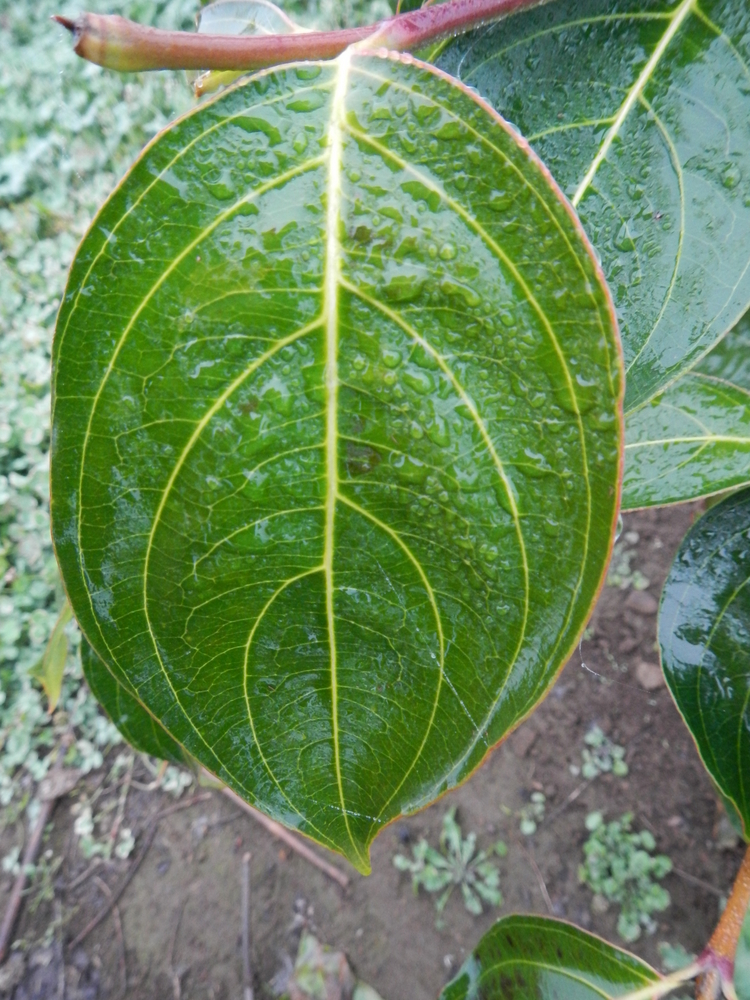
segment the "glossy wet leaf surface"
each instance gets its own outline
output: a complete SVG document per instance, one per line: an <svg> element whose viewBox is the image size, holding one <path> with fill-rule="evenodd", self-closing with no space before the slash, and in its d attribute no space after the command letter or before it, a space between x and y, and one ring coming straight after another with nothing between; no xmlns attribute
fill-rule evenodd
<svg viewBox="0 0 750 1000"><path fill-rule="evenodd" d="M750 393L750 311L743 318L696 366L696 371L731 383Z"/></svg>
<svg viewBox="0 0 750 1000"><path fill-rule="evenodd" d="M743 485L750 480L750 317L746 317L692 370L681 376L660 395L630 412L626 424L625 465L622 504L623 510L684 501Z"/></svg>
<svg viewBox="0 0 750 1000"><path fill-rule="evenodd" d="M56 332L52 476L53 535L74 612L97 654L190 754L256 805L368 868L367 846L388 819L420 806L464 778L545 693L583 628L603 575L615 522L619 467L621 374L610 299L577 221L527 147L473 96L409 59L361 57L264 73L201 108L158 138L105 206L76 257Z"/></svg>
<svg viewBox="0 0 750 1000"><path fill-rule="evenodd" d="M452 42L439 58L439 64L481 93L530 140L575 205L599 254L618 307L627 371L626 412L654 397L703 355L743 314L750 303L750 3L733 0L562 0L511 18Z"/></svg>
<svg viewBox="0 0 750 1000"><path fill-rule="evenodd" d="M90 689L118 730L133 747L143 753L178 764L189 764L189 759L182 747L173 740L162 726L145 709L141 703L107 668L84 637L81 644L81 661L85 678Z"/></svg>
<svg viewBox="0 0 750 1000"><path fill-rule="evenodd" d="M600 1000L618 997L658 981L658 973L635 956L565 922L543 917L515 915L499 920L484 936L464 964L456 977L441 993L440 1000L546 1000L551 997L566 997L572 1000Z"/></svg>
<svg viewBox="0 0 750 1000"><path fill-rule="evenodd" d="M659 624L659 635L664 673L678 707L695 740L703 762L724 796L735 808L744 826L746 840L750 834L750 791L747 777L750 772L750 676L748 672L748 652L750 648L750 488L733 494L706 512L687 534L672 567L663 592Z"/></svg>

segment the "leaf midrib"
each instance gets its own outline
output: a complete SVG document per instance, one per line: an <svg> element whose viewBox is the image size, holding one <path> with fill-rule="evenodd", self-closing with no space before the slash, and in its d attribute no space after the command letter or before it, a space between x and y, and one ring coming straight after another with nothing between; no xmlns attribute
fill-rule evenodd
<svg viewBox="0 0 750 1000"><path fill-rule="evenodd" d="M335 61L336 73L328 135L328 159L325 269L323 282L324 294L326 423L325 455L326 459L326 487L323 565L329 645L332 733L336 779L341 811L349 839L357 856L362 857L353 836L345 801L341 768L338 708L337 654L334 605L334 566L335 518L338 490L338 363L339 285L341 269L341 249L338 232L341 220L341 168L342 164L344 103L350 67L350 54L347 50ZM366 858L362 859L366 870L369 866Z"/></svg>
<svg viewBox="0 0 750 1000"><path fill-rule="evenodd" d="M665 32L631 88L619 110L614 122L601 144L588 170L571 199L573 206L577 208L583 196L591 183L623 125L654 73L670 43L698 0L682 0L680 6L674 11Z"/></svg>

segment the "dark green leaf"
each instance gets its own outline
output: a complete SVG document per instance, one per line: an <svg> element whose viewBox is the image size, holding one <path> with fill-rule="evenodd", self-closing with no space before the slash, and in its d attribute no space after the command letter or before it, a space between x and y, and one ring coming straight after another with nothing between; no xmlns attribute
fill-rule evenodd
<svg viewBox="0 0 750 1000"><path fill-rule="evenodd" d="M682 376L661 395L628 414L626 429L625 467L622 504L623 510L679 502L740 486L750 481L750 392L722 380L691 371Z"/></svg>
<svg viewBox="0 0 750 1000"><path fill-rule="evenodd" d="M750 790L746 787L750 764L750 675L747 670L750 641L750 488L734 494L712 508L693 526L681 545L664 588L658 631L665 677L679 709L696 742L702 760L724 796L734 805L744 826L745 840L750 839Z"/></svg>
<svg viewBox="0 0 750 1000"><path fill-rule="evenodd" d="M123 684L117 681L91 647L84 637L81 646L81 658L84 674L89 687L106 712L113 723L131 745L141 752L178 764L190 763L189 755L169 735L166 731Z"/></svg>
<svg viewBox="0 0 750 1000"><path fill-rule="evenodd" d="M698 364L695 371L729 382L750 393L750 311Z"/></svg>
<svg viewBox="0 0 750 1000"><path fill-rule="evenodd" d="M750 315L746 315L694 369L684 374L653 400L633 409L628 415L626 425L625 467L622 503L623 510L684 501L740 486L750 481Z"/></svg>
<svg viewBox="0 0 750 1000"><path fill-rule="evenodd" d="M461 781L545 693L585 624L608 558L618 499L621 373L611 302L578 221L524 142L467 91L406 57L347 56L332 64L303 64L260 74L175 124L147 150L95 221L73 265L54 343L52 511L56 548L76 616L99 656L189 753L255 805L369 868L367 847L382 825Z"/></svg>
<svg viewBox="0 0 750 1000"><path fill-rule="evenodd" d="M455 979L444 988L439 1000L548 1000L552 997L565 997L571 1000L600 1000L618 997L658 981L658 973L635 956L565 922L543 917L514 915L498 921L482 939L462 967Z"/></svg>
<svg viewBox="0 0 750 1000"><path fill-rule="evenodd" d="M750 5L744 0L562 0L507 19L494 26L456 40L441 55L439 64L478 90L531 141L580 212L582 221L600 254L621 321L627 375L626 412L654 397L702 356L738 321L750 304Z"/></svg>

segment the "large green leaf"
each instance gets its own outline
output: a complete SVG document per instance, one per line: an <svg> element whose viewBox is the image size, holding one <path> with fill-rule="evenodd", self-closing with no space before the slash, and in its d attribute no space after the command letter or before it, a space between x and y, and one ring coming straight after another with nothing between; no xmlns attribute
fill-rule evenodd
<svg viewBox="0 0 750 1000"><path fill-rule="evenodd" d="M568 998L572 1000L609 1000L659 981L658 973L635 956L565 922L543 917L514 915L500 920L486 933L453 980L443 990L439 1000L548 1000L552 998Z"/></svg>
<svg viewBox="0 0 750 1000"><path fill-rule="evenodd" d="M74 262L54 341L52 516L56 549L75 614L99 657L190 754L257 806L368 868L368 845L385 823L462 780L545 693L581 632L603 577L617 511L621 439L621 367L611 301L578 221L526 143L469 92L408 57L357 56L261 73L175 124L151 145L97 217Z"/></svg>
<svg viewBox="0 0 750 1000"><path fill-rule="evenodd" d="M626 439L622 505L624 510L683 501L740 486L750 481L750 313L691 370L681 376L661 394L630 412L626 422Z"/></svg>
<svg viewBox="0 0 750 1000"><path fill-rule="evenodd" d="M148 713L132 692L115 679L84 637L81 646L81 658L84 675L91 691L103 707L113 723L131 745L143 753L179 764L191 763L189 756L169 735L153 716Z"/></svg>
<svg viewBox="0 0 750 1000"><path fill-rule="evenodd" d="M697 361L737 322L750 303L750 3L744 0L560 0L451 42L440 57L440 64L477 89L527 136L569 195L597 249L614 294L621 323L627 375L626 414L655 397ZM669 420L659 407L638 412L633 438L660 438ZM684 411L699 403L696 383L678 391ZM682 444L677 443L673 467L684 459ZM705 469L693 474L698 488L707 475Z"/></svg>
<svg viewBox="0 0 750 1000"><path fill-rule="evenodd" d="M750 311L743 318L732 331L721 340L698 364L695 370L733 384L750 393Z"/></svg>
<svg viewBox="0 0 750 1000"><path fill-rule="evenodd" d="M710 509L692 528L681 545L664 588L659 623L659 638L665 677L679 709L696 742L702 760L724 797L738 811L746 836L750 840L750 670L750 489L737 492Z"/></svg>

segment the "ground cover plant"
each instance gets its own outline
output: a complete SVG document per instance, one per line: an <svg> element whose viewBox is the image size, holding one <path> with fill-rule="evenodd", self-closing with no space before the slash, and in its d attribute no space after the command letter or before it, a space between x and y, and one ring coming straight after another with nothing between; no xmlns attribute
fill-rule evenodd
<svg viewBox="0 0 750 1000"><path fill-rule="evenodd" d="M579 870L579 878L596 893L598 906L602 908L614 903L621 907L617 927L620 937L629 942L637 940L644 928L651 933L657 928L651 914L666 909L670 901L669 893L657 883L672 869L671 860L663 855L651 857L656 845L653 835L647 830L632 832L632 814L624 814L620 819L607 822L599 811L587 815L586 827L590 835L584 846L584 861Z"/></svg>
<svg viewBox="0 0 750 1000"><path fill-rule="evenodd" d="M433 848L423 837L412 849L413 859L397 853L393 860L396 867L411 874L415 895L421 886L429 893L440 893L434 904L439 920L454 888L460 888L466 910L476 915L482 913L483 905L500 906L502 902L499 871L492 859L493 854L502 857L508 852L504 841L499 841L489 850L476 850L476 834L471 832L464 838L455 816L455 809L451 809L444 815L438 849Z"/></svg>
<svg viewBox="0 0 750 1000"><path fill-rule="evenodd" d="M278 63L223 92L159 135L105 205L78 251L58 321L53 360L52 530L68 597L85 635L83 661L90 685L130 741L167 759L198 762L261 808L369 869L369 844L384 824L460 782L539 702L582 633L606 570L616 530L624 463L623 508L693 499L747 483L750 213L748 107L750 12L746 3L574 4L556 0L538 10L526 3L449 3L357 31L269 36L164 36L109 19L69 21L79 52L121 70L180 66L231 71ZM714 507L687 537L664 592L660 638L667 681L712 777L746 836L746 717L748 493L744 490ZM664 981L637 960L563 924L519 917L499 922L445 995L533 994L528 977L499 978L493 969L544 955L563 979L598 976L609 994L655 996L700 972L706 997L721 986L731 996L731 963L750 886L744 866L716 936L698 961ZM427 62L396 54L506 12L499 24L424 51Z"/></svg>
<svg viewBox="0 0 750 1000"><path fill-rule="evenodd" d="M50 539L48 507L50 349L55 316L64 287L69 260L96 207L142 144L174 115L190 106L182 82L171 77L149 77L136 88L124 78L94 74L59 43L49 18L59 7L48 1L30 8L4 7L1 15L7 55L0 70L2 154L0 161L0 242L2 247L0 314L3 328L0 379L0 669L2 692L0 711L0 801L13 812L32 799L35 785L50 766L49 750L70 730L77 738L68 750L67 764L85 772L100 765L107 748L120 740L118 732L98 710L83 681L78 650L80 640L74 623L65 627L69 642L61 694L54 714L33 678L62 607L62 589ZM193 7L182 3L164 3L148 8L156 24L189 27ZM145 10L136 4L122 8L123 12L144 18Z"/></svg>

